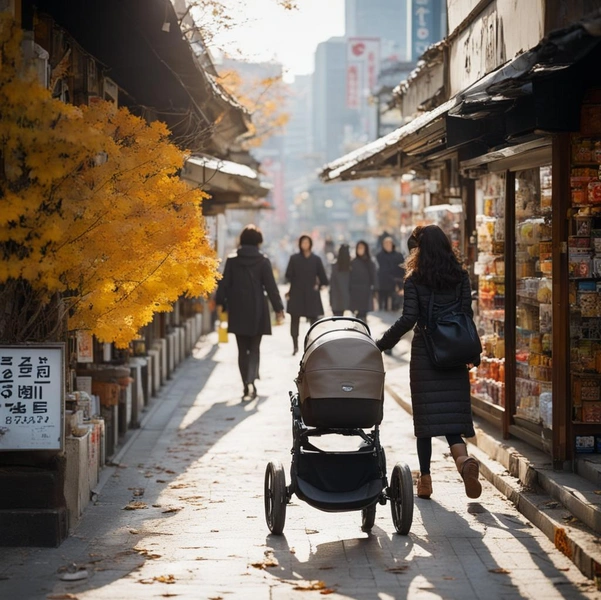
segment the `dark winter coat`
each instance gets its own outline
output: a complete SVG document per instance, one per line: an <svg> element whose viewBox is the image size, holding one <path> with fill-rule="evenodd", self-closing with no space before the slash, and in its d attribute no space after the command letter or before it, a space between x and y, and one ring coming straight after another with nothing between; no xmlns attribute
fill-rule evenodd
<svg viewBox="0 0 601 600"><path fill-rule="evenodd" d="M473 425L471 409L469 377L467 367L441 370L433 366L428 355L421 328L427 319L431 289L417 284L411 276L405 282L405 295L402 315L384 334L377 344L382 351L392 348L404 334L415 327L411 350L410 374L414 427L416 437L431 437L452 434L460 434L470 438L475 435ZM462 311L473 317L471 305L471 292L468 274L464 273L461 288ZM440 292L435 292L434 303L441 304L452 302L456 295L456 288Z"/></svg>
<svg viewBox="0 0 601 600"><path fill-rule="evenodd" d="M287 305L287 312L292 315L306 317L317 317L323 315L324 311L319 290L321 286L328 285L328 281L321 258L312 253L307 257L300 252L291 256L286 272L286 280L290 282L289 299Z"/></svg>
<svg viewBox="0 0 601 600"><path fill-rule="evenodd" d="M351 269L349 281L350 295L350 309L353 311L373 311L373 293L376 283L376 267L372 260L368 258L361 258L357 257L351 261Z"/></svg>
<svg viewBox="0 0 601 600"><path fill-rule="evenodd" d="M340 271L337 264L335 262L332 266L330 281L330 305L333 312L338 312L348 310L350 310L350 290L349 285L350 275L350 271Z"/></svg>
<svg viewBox="0 0 601 600"><path fill-rule="evenodd" d="M388 252L382 250L375 256L378 264L378 290L390 292L394 290L397 285L402 288L405 271L401 266L404 262L404 256L395 250Z"/></svg>
<svg viewBox="0 0 601 600"><path fill-rule="evenodd" d="M227 258L222 279L220 280L216 296L216 303L224 307L228 314L228 333L250 336L271 335L271 323L267 297L269 299L275 312L281 312L284 308L274 277L270 260L260 252L256 246L241 246L236 253Z"/></svg>

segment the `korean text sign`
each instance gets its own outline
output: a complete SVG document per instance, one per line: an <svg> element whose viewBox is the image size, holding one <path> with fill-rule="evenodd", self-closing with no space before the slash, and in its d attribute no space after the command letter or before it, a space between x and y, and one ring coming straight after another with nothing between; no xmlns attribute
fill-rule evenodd
<svg viewBox="0 0 601 600"><path fill-rule="evenodd" d="M58 450L62 449L64 386L64 346L59 344L51 345L21 346L0 346L0 450Z"/></svg>

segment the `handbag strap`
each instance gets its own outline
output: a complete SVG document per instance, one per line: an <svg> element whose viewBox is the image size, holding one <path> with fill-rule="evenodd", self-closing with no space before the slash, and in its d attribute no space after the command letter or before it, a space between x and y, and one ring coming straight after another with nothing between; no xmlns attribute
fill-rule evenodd
<svg viewBox="0 0 601 600"><path fill-rule="evenodd" d="M429 303L428 308L428 320L427 327L432 328L432 317L434 302L434 291L432 291L430 295ZM462 281L460 281L455 288L455 302L459 301L461 297L461 293Z"/></svg>

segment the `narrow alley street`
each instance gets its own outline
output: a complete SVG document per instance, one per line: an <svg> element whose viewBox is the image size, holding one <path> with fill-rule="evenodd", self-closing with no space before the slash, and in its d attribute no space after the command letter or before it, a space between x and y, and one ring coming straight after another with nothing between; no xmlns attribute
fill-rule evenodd
<svg viewBox="0 0 601 600"><path fill-rule="evenodd" d="M279 459L288 471L291 441L288 390L292 389L299 357L292 357L287 324L263 340L259 398L242 404L234 338L219 346L214 333L199 342L193 357L184 362L155 401L145 421L114 466L106 468L108 478L95 503L90 505L73 534L58 549L0 549L0 598L8 600L72 599L85 600L127 600L171 597L181 599L282 599L329 595L334 599L409 599L595 598L594 585L485 480L481 499L470 503L441 440L435 440L433 470L434 494L432 500L416 500L413 528L407 538L394 533L389 506L379 507L372 535L360 532L360 513L326 514L292 498L283 537L270 536L264 520L263 481L266 462ZM407 462L414 471L417 467L411 417L388 396L381 436L387 453L389 476L395 462ZM84 567L88 577L79 581L63 581L61 577ZM377 313L368 320L377 333L385 327ZM404 341L394 352L403 358Z"/></svg>

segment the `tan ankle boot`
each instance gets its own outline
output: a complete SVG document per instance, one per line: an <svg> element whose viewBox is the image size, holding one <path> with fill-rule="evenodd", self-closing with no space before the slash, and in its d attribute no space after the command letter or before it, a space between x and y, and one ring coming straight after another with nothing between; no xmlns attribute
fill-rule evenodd
<svg viewBox="0 0 601 600"><path fill-rule="evenodd" d="M417 495L419 498L428 499L432 496L432 484L431 475L427 474L428 475L419 475L417 482Z"/></svg>
<svg viewBox="0 0 601 600"><path fill-rule="evenodd" d="M457 469L463 480L467 497L474 499L480 497L482 490L479 480L479 465L476 459L468 456L466 444L455 444L450 447L451 453L455 461Z"/></svg>

